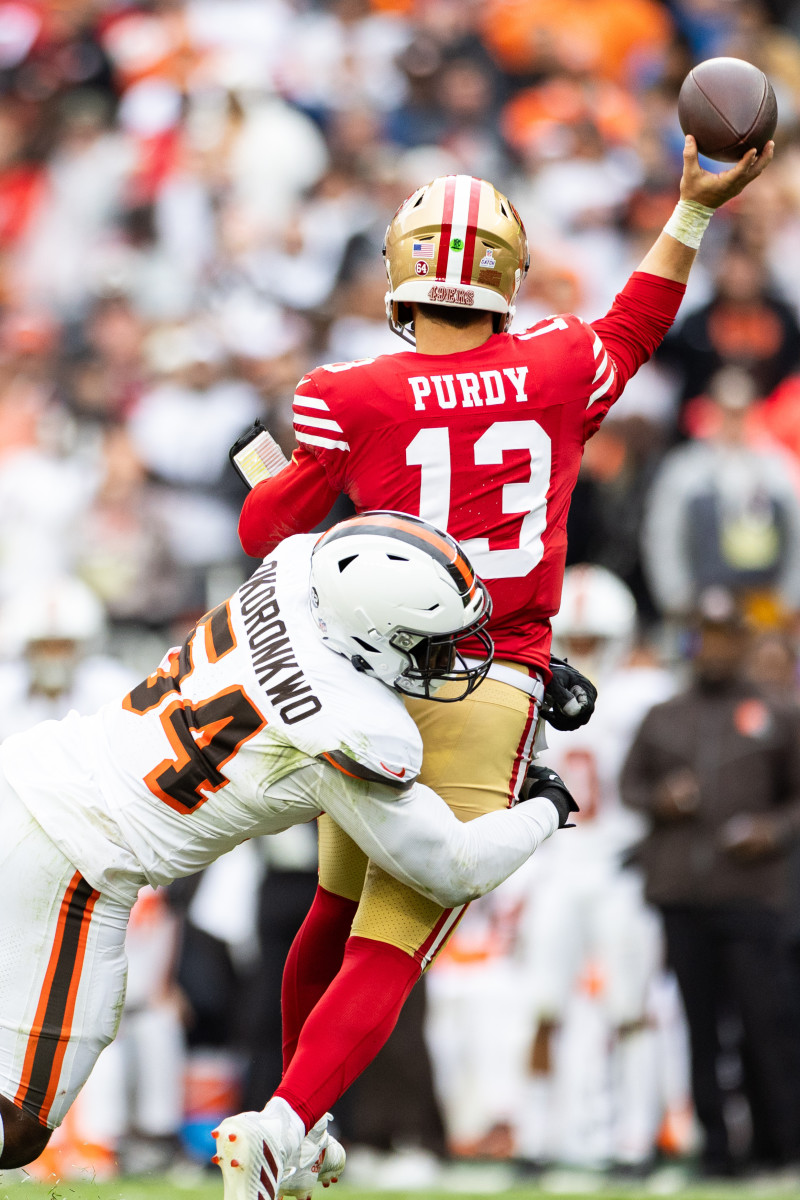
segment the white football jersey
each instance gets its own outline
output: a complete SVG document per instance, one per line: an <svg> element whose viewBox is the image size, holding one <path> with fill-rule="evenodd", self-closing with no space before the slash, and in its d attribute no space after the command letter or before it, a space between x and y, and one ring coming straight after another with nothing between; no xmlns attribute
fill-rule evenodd
<svg viewBox="0 0 800 1200"><path fill-rule="evenodd" d="M285 540L231 598L203 618L183 646L170 651L156 671L122 698L89 717L73 714L8 738L0 749L0 767L35 818L93 886L128 903L145 880L155 887L197 870L248 837L277 832L299 820L269 791L286 775L328 753L339 750L390 781L412 782L420 770L422 751L420 736L399 695L373 678L357 673L348 661L323 645L309 609L309 574L314 535L301 535ZM312 802L307 820L316 816Z"/></svg>
<svg viewBox="0 0 800 1200"><path fill-rule="evenodd" d="M588 724L574 731L547 730L548 749L543 760L561 774L579 806L580 812L575 819L576 829L549 846L548 858L558 851L575 861L606 856L613 861L637 841L644 831L641 816L622 806L619 797L619 777L632 741L644 717L654 705L668 699L676 689L675 678L664 668L645 666L619 667L598 682L598 695L595 712Z"/></svg>

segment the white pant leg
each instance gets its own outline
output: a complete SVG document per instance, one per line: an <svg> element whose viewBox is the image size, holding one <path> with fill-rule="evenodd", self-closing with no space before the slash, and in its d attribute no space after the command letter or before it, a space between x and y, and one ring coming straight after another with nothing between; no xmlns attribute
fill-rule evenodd
<svg viewBox="0 0 800 1200"><path fill-rule="evenodd" d="M632 871L609 876L587 910L592 922L591 943L603 973L606 1007L610 1023L617 1027L641 1021L645 1015L648 992L660 959L660 932L656 917L643 901L640 880Z"/></svg>
<svg viewBox="0 0 800 1200"><path fill-rule="evenodd" d="M129 909L93 890L38 825L5 780L0 780L0 820L4 832L0 845L0 1092L51 1129L59 1124L87 1078L101 1050L115 1037L125 992L126 965L124 941Z"/></svg>

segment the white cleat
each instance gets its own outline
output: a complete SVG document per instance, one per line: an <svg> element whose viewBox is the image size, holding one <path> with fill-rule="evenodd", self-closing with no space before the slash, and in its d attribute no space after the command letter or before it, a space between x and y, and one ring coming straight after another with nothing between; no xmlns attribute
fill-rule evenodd
<svg viewBox="0 0 800 1200"><path fill-rule="evenodd" d="M216 1142L216 1152L212 1160L222 1171L224 1200L276 1200L283 1194L282 1183L287 1174L286 1155L281 1143L281 1131L277 1122L266 1119L262 1113L251 1111L226 1118L212 1134Z"/></svg>
<svg viewBox="0 0 800 1200"><path fill-rule="evenodd" d="M282 1188L283 1196L294 1197L298 1200L310 1200L313 1189L320 1182L325 1189L337 1181L345 1166L346 1155L342 1146L327 1130L327 1125L332 1116L328 1113L323 1116L308 1133L302 1142L293 1170Z"/></svg>

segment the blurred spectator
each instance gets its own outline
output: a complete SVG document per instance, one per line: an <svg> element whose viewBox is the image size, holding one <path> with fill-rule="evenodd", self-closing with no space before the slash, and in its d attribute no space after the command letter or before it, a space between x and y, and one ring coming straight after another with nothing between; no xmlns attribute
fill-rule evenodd
<svg viewBox="0 0 800 1200"><path fill-rule="evenodd" d="M567 563L595 563L614 573L631 589L643 618L652 621L656 615L648 581L643 574L641 540L643 517L653 473L658 463L661 439L651 422L635 416L625 417L621 415L609 418L587 444L579 478L573 496L568 523ZM627 395L619 408L627 408Z"/></svg>
<svg viewBox="0 0 800 1200"><path fill-rule="evenodd" d="M74 566L104 602L115 639L128 658L148 669L149 633L165 633L198 605L197 586L192 574L173 552L164 490L149 479L126 426L110 425L103 434L99 452L99 477L95 492L73 527Z"/></svg>
<svg viewBox="0 0 800 1200"><path fill-rule="evenodd" d="M748 630L726 592L706 594L697 629L691 685L676 697L655 707L645 718L621 775L622 802L648 817L652 825L638 852L649 901L662 912L669 962L677 977L689 1024L694 1102L705 1136L701 1163L706 1174L732 1175L742 1168L729 1138L719 1065L723 1019L733 1014L742 1028L743 1086L761 1142L750 1147L751 1158L763 1165L797 1164L800 1141L800 1094L798 1088L797 998L792 992L782 922L788 900L788 864L800 827L800 715L770 699L744 678Z"/></svg>
<svg viewBox="0 0 800 1200"><path fill-rule="evenodd" d="M12 448L0 461L0 596L11 596L27 582L71 571L74 567L74 535L77 524L90 503L97 485L98 471L91 448L84 445L77 452L70 447L71 427L59 411L45 401L40 389L14 381L9 388L7 398L27 407L27 443ZM4 397L0 396L0 418L3 412Z"/></svg>
<svg viewBox="0 0 800 1200"><path fill-rule="evenodd" d="M669 41L671 22L666 9L651 0L574 0L555 7L540 0L491 0L483 9L483 28L486 41L502 65L511 72L522 75L536 75L551 68L554 62L566 67L578 67L594 75L629 82L653 73Z"/></svg>
<svg viewBox="0 0 800 1200"><path fill-rule="evenodd" d="M18 590L0 609L0 739L31 727L41 721L59 719L74 709L82 713L94 712L100 705L126 692L138 680L130 669L104 651L105 617L102 603L91 589L79 579L64 574Z"/></svg>
<svg viewBox="0 0 800 1200"><path fill-rule="evenodd" d="M156 379L143 393L129 419L128 428L135 452L150 475L158 481L161 524L166 534L171 557L185 576L197 575L197 587L191 608L202 613L209 605L205 587L206 572L215 567L239 563L240 557L236 527L239 503L238 481L228 466L228 447L262 410L258 394L247 381L234 379L227 373L225 350L215 335L198 324L155 330L149 342L150 364Z"/></svg>
<svg viewBox="0 0 800 1200"><path fill-rule="evenodd" d="M669 617L687 615L707 586L723 586L739 596L763 622L774 623L800 610L800 502L795 478L780 450L748 444L747 416L756 394L749 374L728 366L712 378L706 417L713 417L708 437L673 448L663 461L650 491L642 536L642 551L652 593L661 612Z"/></svg>
<svg viewBox="0 0 800 1200"><path fill-rule="evenodd" d="M738 366L752 375L759 396L767 395L796 367L800 356L800 329L795 311L773 291L763 262L744 247L732 243L720 259L716 273L714 294L709 302L690 314L667 335L657 357L679 370L682 384L681 404L705 392L719 367L729 365Z"/></svg>

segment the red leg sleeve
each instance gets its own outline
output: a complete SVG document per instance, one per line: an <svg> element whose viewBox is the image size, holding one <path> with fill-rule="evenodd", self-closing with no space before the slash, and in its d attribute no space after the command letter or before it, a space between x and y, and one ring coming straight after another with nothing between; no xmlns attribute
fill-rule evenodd
<svg viewBox="0 0 800 1200"><path fill-rule="evenodd" d="M318 887L313 903L292 945L286 960L282 982L282 1032L283 1070L287 1069L293 1057L304 1022L341 967L346 944L358 905L356 901L344 898Z"/></svg>
<svg viewBox="0 0 800 1200"><path fill-rule="evenodd" d="M305 1121L308 1130L329 1109L374 1057L389 1037L405 1000L420 975L419 966L411 956L389 944L352 936L348 941L341 969L303 1026L296 1052L277 1091Z"/></svg>

